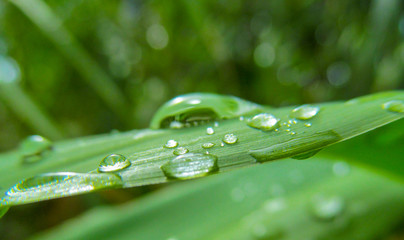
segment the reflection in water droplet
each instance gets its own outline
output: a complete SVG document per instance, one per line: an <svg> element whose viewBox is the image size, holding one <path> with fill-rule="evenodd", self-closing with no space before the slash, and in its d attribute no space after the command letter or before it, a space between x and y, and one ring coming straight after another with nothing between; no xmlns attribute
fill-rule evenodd
<svg viewBox="0 0 404 240"><path fill-rule="evenodd" d="M309 127L313 126L312 125L312 123L304 123L304 126Z"/></svg>
<svg viewBox="0 0 404 240"><path fill-rule="evenodd" d="M178 146L178 142L172 139L170 140L168 140L166 144L165 143L164 147L169 148L174 148Z"/></svg>
<svg viewBox="0 0 404 240"><path fill-rule="evenodd" d="M184 179L199 177L204 176L217 171L218 170L217 161L217 157L213 155L202 154L196 153L186 153L188 154L181 155L172 159L160 167L167 178Z"/></svg>
<svg viewBox="0 0 404 240"><path fill-rule="evenodd" d="M400 113L404 113L404 102L402 101L397 100L393 100L388 102L382 105L383 109L385 109L391 112Z"/></svg>
<svg viewBox="0 0 404 240"><path fill-rule="evenodd" d="M345 202L341 197L335 196L331 196L316 195L313 199L311 203L310 210L311 214L315 217L315 219L323 221L331 221L335 219L337 217L342 214L346 206L345 207Z"/></svg>
<svg viewBox="0 0 404 240"><path fill-rule="evenodd" d="M276 117L271 114L266 113L262 113L256 115L247 122L248 126L265 131L268 131L274 129L278 125L278 121L279 121Z"/></svg>
<svg viewBox="0 0 404 240"><path fill-rule="evenodd" d="M208 127L206 130L206 133L209 135L213 135L215 132L213 128L212 127Z"/></svg>
<svg viewBox="0 0 404 240"><path fill-rule="evenodd" d="M302 120L307 120L312 118L321 110L319 109L321 108L308 105L303 105L301 106L296 108L292 110L289 116L292 118L294 118Z"/></svg>
<svg viewBox="0 0 404 240"><path fill-rule="evenodd" d="M236 135L232 134L226 134L223 138L223 142L227 143L228 144L232 144L236 143L238 139Z"/></svg>
<svg viewBox="0 0 404 240"><path fill-rule="evenodd" d="M189 151L188 149L183 147L180 147L176 149L173 151L174 156L175 155L182 155L188 153Z"/></svg>
<svg viewBox="0 0 404 240"><path fill-rule="evenodd" d="M103 159L99 165L98 169L100 173L101 172L111 172L121 170L130 166L132 164L131 163L127 158L122 155L118 154L111 154Z"/></svg>
<svg viewBox="0 0 404 240"><path fill-rule="evenodd" d="M207 142L209 143L204 143L202 144L202 148L209 149L207 148L211 148L216 144L213 143Z"/></svg>
<svg viewBox="0 0 404 240"><path fill-rule="evenodd" d="M89 192L95 190L114 187L122 185L121 179L116 175L108 173L97 174L81 173L62 172L58 173L53 173L43 174L23 180L15 185L6 192L4 197L0 201L0 205L10 205L34 202L42 200L45 200L74 195L81 193Z"/></svg>
<svg viewBox="0 0 404 240"><path fill-rule="evenodd" d="M32 163L40 161L44 156L46 154L52 149L52 142L49 140L41 136L37 135L33 135L28 137L20 144L19 150L21 151L22 157L24 163Z"/></svg>
<svg viewBox="0 0 404 240"><path fill-rule="evenodd" d="M334 163L332 168L333 172L336 176L346 176L350 173L351 169L349 164L345 162L338 162Z"/></svg>

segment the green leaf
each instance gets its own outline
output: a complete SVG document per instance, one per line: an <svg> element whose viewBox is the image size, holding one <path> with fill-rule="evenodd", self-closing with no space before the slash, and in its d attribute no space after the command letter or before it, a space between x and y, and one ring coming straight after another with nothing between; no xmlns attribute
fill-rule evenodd
<svg viewBox="0 0 404 240"><path fill-rule="evenodd" d="M258 163L290 157L303 158L329 145L345 140L404 117L399 105L404 102L404 92L397 91L371 95L346 102L328 103L275 109L257 105L233 98L226 96L207 94L189 94L183 109L175 107L175 112L181 120L193 119L189 124L177 129L142 130L57 142L39 152L35 148L35 153L31 154L24 149L25 143L16 151L3 154L0 158L0 185L3 191L2 206L9 206L87 192L84 190L68 192L63 181L54 181L49 185L47 180L49 175L53 176L61 171L65 175L76 175L69 172L81 172L85 181L81 183L82 189L93 191L104 188L129 187L166 182L176 179L188 179L226 171ZM105 173L99 170L107 167L104 160L100 169L99 164L108 154L121 154L124 162L131 161L122 168L111 167L117 171ZM104 187L97 179L102 179L105 174L113 175L120 179L112 184L106 181ZM156 118L159 122L171 117L168 106L164 106L161 114ZM208 108L217 114L213 116L200 114L205 113ZM57 194L61 186L69 193L65 195ZM32 181L42 183L35 186L24 183ZM27 156L38 157L33 161L25 161ZM249 114L238 117L240 112ZM36 191L35 198L30 192ZM96 179L92 180L97 174L101 175ZM174 99L170 102L181 102ZM206 120L206 116L214 118ZM226 110L229 115L223 115ZM84 187L87 182L88 188Z"/></svg>
<svg viewBox="0 0 404 240"><path fill-rule="evenodd" d="M185 239L189 240L204 239L280 239L284 240L307 239L337 239L368 240L384 234L396 225L404 215L404 196L403 185L370 171L338 161L330 161L322 156L306 161L286 160L258 166L172 186L138 200L121 206L93 209L83 215L45 233L37 235L34 239L146 239Z"/></svg>

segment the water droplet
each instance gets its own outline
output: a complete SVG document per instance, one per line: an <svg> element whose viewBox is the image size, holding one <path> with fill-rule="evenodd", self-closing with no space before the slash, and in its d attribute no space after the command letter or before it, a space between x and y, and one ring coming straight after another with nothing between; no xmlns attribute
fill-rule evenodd
<svg viewBox="0 0 404 240"><path fill-rule="evenodd" d="M275 198L270 200L269 200L264 203L264 208L266 212L271 213L278 212L285 209L286 208L286 204L284 198Z"/></svg>
<svg viewBox="0 0 404 240"><path fill-rule="evenodd" d="M204 143L202 144L202 148L209 149L207 148L212 148L215 144L210 142L206 143Z"/></svg>
<svg viewBox="0 0 404 240"><path fill-rule="evenodd" d="M125 156L118 154L111 154L103 159L100 164L98 168L99 172L111 172L121 170L130 166L132 164L131 163Z"/></svg>
<svg viewBox="0 0 404 240"><path fill-rule="evenodd" d="M404 113L404 102L402 101L397 100L393 100L388 102L382 105L383 109L385 109L391 112L400 113Z"/></svg>
<svg viewBox="0 0 404 240"><path fill-rule="evenodd" d="M165 143L164 147L169 148L174 148L178 146L178 142L172 139L170 140L168 140L166 144Z"/></svg>
<svg viewBox="0 0 404 240"><path fill-rule="evenodd" d="M222 147L224 147L224 143L222 141L220 145Z"/></svg>
<svg viewBox="0 0 404 240"><path fill-rule="evenodd" d="M290 117L302 120L307 120L312 118L321 110L319 109L321 108L308 105L303 105L301 106L296 108L291 111L290 116Z"/></svg>
<svg viewBox="0 0 404 240"><path fill-rule="evenodd" d="M350 173L351 169L349 164L345 162L338 162L334 163L332 168L333 172L336 176L340 176L341 177L346 176Z"/></svg>
<svg viewBox="0 0 404 240"><path fill-rule="evenodd" d="M239 119L240 121L244 121L244 117L242 116L240 116Z"/></svg>
<svg viewBox="0 0 404 240"><path fill-rule="evenodd" d="M49 140L41 136L37 135L33 135L28 137L21 143L19 148L21 152L22 156L23 162L28 163L32 163L37 162L43 158L52 148L52 142Z"/></svg>
<svg viewBox="0 0 404 240"><path fill-rule="evenodd" d="M253 157L259 162L263 162L273 160L294 156L319 149L336 142L340 140L341 136L334 131L326 131L322 132L318 132L308 136L295 137L287 141L274 144L266 148L254 150L249 150L249 154Z"/></svg>
<svg viewBox="0 0 404 240"><path fill-rule="evenodd" d="M188 149L183 147L180 147L176 149L173 151L174 156L175 155L182 155L188 153L189 151Z"/></svg>
<svg viewBox="0 0 404 240"><path fill-rule="evenodd" d="M209 135L213 135L215 132L213 128L212 127L208 127L206 130L206 133Z"/></svg>
<svg viewBox="0 0 404 240"><path fill-rule="evenodd" d="M297 134L295 133L297 132L292 131L288 134L293 135Z"/></svg>
<svg viewBox="0 0 404 240"><path fill-rule="evenodd" d="M304 123L304 126L309 127L313 126L312 125L312 123Z"/></svg>
<svg viewBox="0 0 404 240"><path fill-rule="evenodd" d="M186 153L186 154L178 156L172 159L166 163L161 166L161 168L164 173L168 178L185 179L199 177L207 175L214 172L218 171L217 161L217 157L213 155L202 154L198 153Z"/></svg>
<svg viewBox="0 0 404 240"><path fill-rule="evenodd" d="M311 202L310 211L314 217L318 220L325 221L331 221L333 220L340 215L341 215L345 208L345 202L341 197L335 196L331 196L316 195Z"/></svg>
<svg viewBox="0 0 404 240"><path fill-rule="evenodd" d="M228 144L233 144L237 142L238 140L237 136L233 134L226 134L223 138L223 142L227 143Z"/></svg>
<svg viewBox="0 0 404 240"><path fill-rule="evenodd" d="M24 180L18 183L8 190L0 201L0 205L10 205L34 202L79 194L96 190L114 187L122 185L122 182L120 178L114 174L106 173L98 174L100 173L83 173L62 172L58 173L51 173L43 174L30 178Z"/></svg>
<svg viewBox="0 0 404 240"><path fill-rule="evenodd" d="M0 55L0 83L12 83L18 81L20 78L20 69L18 64L14 59Z"/></svg>
<svg viewBox="0 0 404 240"><path fill-rule="evenodd" d="M256 115L248 121L248 126L265 131L268 131L274 129L278 125L278 121L279 121L276 117L271 114L266 113L262 113Z"/></svg>
<svg viewBox="0 0 404 240"><path fill-rule="evenodd" d="M219 127L219 122L215 121L214 124L215 127Z"/></svg>
<svg viewBox="0 0 404 240"><path fill-rule="evenodd" d="M317 149L317 150L307 152L297 155L290 157L297 160L303 160L311 157L318 153L320 150L321 152L321 149Z"/></svg>
<svg viewBox="0 0 404 240"><path fill-rule="evenodd" d="M184 124L178 121L172 121L171 123L170 121L169 128L174 129L179 129L184 127Z"/></svg>

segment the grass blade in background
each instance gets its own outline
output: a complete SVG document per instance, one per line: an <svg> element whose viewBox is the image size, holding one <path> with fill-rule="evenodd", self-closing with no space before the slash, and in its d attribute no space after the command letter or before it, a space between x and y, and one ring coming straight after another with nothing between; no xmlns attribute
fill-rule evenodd
<svg viewBox="0 0 404 240"><path fill-rule="evenodd" d="M367 240L382 236L399 222L404 215L404 193L402 185L372 172L341 162L334 162L322 157L315 157L315 159L302 162L294 160L281 161L245 169L170 187L139 200L121 206L93 209L83 215L47 232L40 234L32 239L146 239L160 240L171 239L240 239L336 239Z"/></svg>
<svg viewBox="0 0 404 240"><path fill-rule="evenodd" d="M118 168L122 164L111 157L105 161L112 165L113 173L123 179L117 186L109 185L107 187L129 187L166 182L175 179L186 179L208 175L258 163L294 156L300 158L312 155L313 151L317 151L331 144L345 140L404 117L403 110L404 92L397 91L370 95L346 102L318 104L314 106L290 107L276 109L261 107L265 117L263 122L261 114L246 115L241 118L226 119L186 128L176 129L142 130L101 137L93 137L56 143L48 150L46 156L31 164L23 163L23 150L3 155L0 161L5 167L0 170L0 184L6 190L22 179L36 176L16 184L1 200L3 206L16 205L59 197L61 196L53 193L54 189L58 189L61 185L58 176L49 180L49 175L36 177L37 174L51 172L64 172L73 171L104 175L97 166L105 156L112 153L123 155L122 162L130 160L130 165ZM202 93L199 101L193 102L194 109L187 105L183 113L196 121L201 112L195 110L199 104L204 104ZM33 187L42 194L29 195ZM89 181L89 192L98 189ZM208 110L217 111L218 104L213 104ZM274 125L269 130L267 119L271 120ZM73 195L83 192L65 190ZM53 188L43 188L42 185L52 184ZM79 175L86 179L91 179L91 176ZM207 143L213 144L206 148ZM184 95L177 98L184 99Z"/></svg>

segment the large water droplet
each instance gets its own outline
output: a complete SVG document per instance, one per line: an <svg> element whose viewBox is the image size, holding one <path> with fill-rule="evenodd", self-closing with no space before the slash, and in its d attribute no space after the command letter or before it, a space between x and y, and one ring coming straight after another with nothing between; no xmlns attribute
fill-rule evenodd
<svg viewBox="0 0 404 240"><path fill-rule="evenodd" d="M24 180L18 183L8 190L0 201L0 205L10 205L34 202L68 196L75 195L100 189L115 187L122 185L122 182L120 178L114 174L106 173L99 174L99 173L92 174L88 173L83 173L61 172L59 173L53 173L43 174L30 178Z"/></svg>
<svg viewBox="0 0 404 240"><path fill-rule="evenodd" d="M164 147L169 148L174 148L178 146L178 142L172 139L170 140L168 140L166 144L165 143Z"/></svg>
<svg viewBox="0 0 404 240"><path fill-rule="evenodd" d="M402 101L397 100L393 100L388 102L382 105L383 109L385 109L391 112L400 113L404 113L404 102Z"/></svg>
<svg viewBox="0 0 404 240"><path fill-rule="evenodd" d="M334 131L326 131L324 132L320 132L307 136L300 137L296 137L288 141L278 143L273 145L266 148L255 150L249 150L249 154L253 157L259 162L262 162L279 159L288 157L297 156L311 152L315 151L340 140L341 136Z"/></svg>
<svg viewBox="0 0 404 240"><path fill-rule="evenodd" d="M346 206L345 205L345 201L341 197L335 196L330 196L316 195L311 202L310 211L314 217L318 220L325 221L331 221L335 219L337 217L342 214Z"/></svg>
<svg viewBox="0 0 404 240"><path fill-rule="evenodd" d="M173 151L174 156L175 155L182 155L188 153L189 151L188 149L183 147L180 147L176 149Z"/></svg>
<svg viewBox="0 0 404 240"><path fill-rule="evenodd" d="M237 142L238 140L237 136L233 134L226 134L223 138L223 142L227 143L228 144L233 144Z"/></svg>
<svg viewBox="0 0 404 240"><path fill-rule="evenodd" d="M99 172L111 172L121 170L130 166L132 164L131 163L127 158L122 155L118 154L111 154L103 159L100 164L98 168Z"/></svg>
<svg viewBox="0 0 404 240"><path fill-rule="evenodd" d="M321 110L319 109L321 108L308 105L303 105L301 106L296 108L292 110L289 116L292 118L294 118L302 120L307 120L312 118Z"/></svg>
<svg viewBox="0 0 404 240"><path fill-rule="evenodd" d="M271 114L266 113L262 113L256 115L252 118L249 120L247 124L251 127L259 129L265 131L267 131L275 129L278 124L279 119L275 119L277 118Z"/></svg>
<svg viewBox="0 0 404 240"><path fill-rule="evenodd" d="M181 155L172 159L166 163L161 166L161 168L165 175L169 178L181 179L185 179L199 177L204 176L217 171L218 170L217 161L217 157L213 155L194 153L186 153L188 154Z"/></svg>
<svg viewBox="0 0 404 240"><path fill-rule="evenodd" d="M207 148L212 148L215 144L210 142L206 143L204 143L202 144L202 148L209 149Z"/></svg>
<svg viewBox="0 0 404 240"><path fill-rule="evenodd" d="M52 142L49 140L41 136L37 135L33 135L28 137L20 144L19 150L21 151L23 161L26 163L32 163L37 162L43 158L52 148Z"/></svg>

